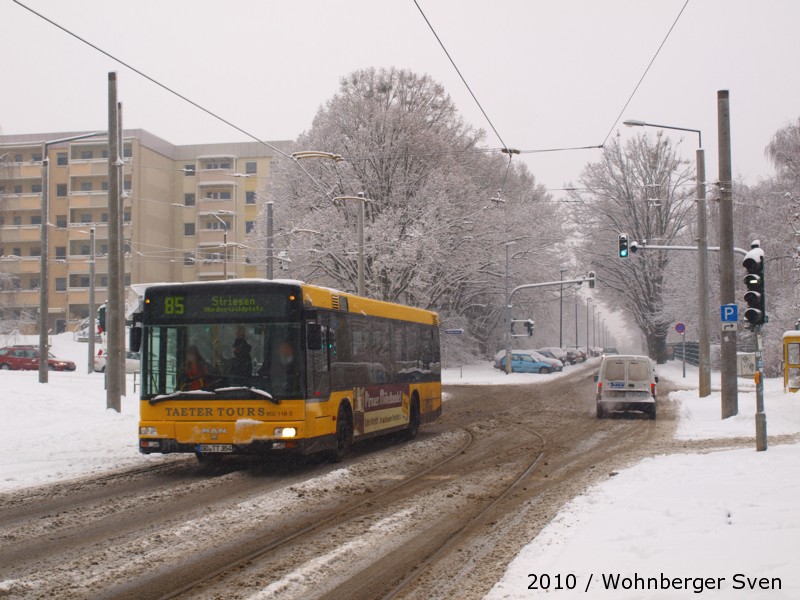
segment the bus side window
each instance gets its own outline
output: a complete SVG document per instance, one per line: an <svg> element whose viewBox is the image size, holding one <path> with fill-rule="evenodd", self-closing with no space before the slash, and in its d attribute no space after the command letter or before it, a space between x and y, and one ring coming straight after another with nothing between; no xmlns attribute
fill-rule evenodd
<svg viewBox="0 0 800 600"><path fill-rule="evenodd" d="M329 361L328 355L329 351L328 320L326 315L321 315L320 319L322 323L322 340L321 348L317 350L307 350L307 366L308 388L310 396L316 398L320 397L327 398L330 392Z"/></svg>

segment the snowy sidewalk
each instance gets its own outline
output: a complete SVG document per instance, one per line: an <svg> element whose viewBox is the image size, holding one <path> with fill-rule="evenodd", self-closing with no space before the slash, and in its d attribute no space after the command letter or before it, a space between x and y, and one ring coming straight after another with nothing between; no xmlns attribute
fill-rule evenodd
<svg viewBox="0 0 800 600"><path fill-rule="evenodd" d="M800 465L800 444L773 445L764 453L751 448L701 454L678 454L647 459L595 486L566 505L543 531L512 561L505 574L486 597L491 600L538 597L563 598L666 599L696 597L710 598L779 599L800 599ZM669 400L680 402L678 439L754 438L754 392L740 391L738 416L721 422L719 391L701 400L697 395L697 372L691 368L683 380L678 362L658 367L660 377L686 389L670 394ZM800 394L783 394L781 380L767 380L765 401L769 435L796 435L800 430ZM740 379L740 388L752 387L752 380Z"/></svg>

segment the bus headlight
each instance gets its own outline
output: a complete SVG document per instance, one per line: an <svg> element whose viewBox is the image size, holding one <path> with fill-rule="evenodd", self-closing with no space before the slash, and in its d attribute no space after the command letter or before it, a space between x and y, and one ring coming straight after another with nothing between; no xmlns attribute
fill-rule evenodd
<svg viewBox="0 0 800 600"><path fill-rule="evenodd" d="M274 433L275 437L281 437L286 438L295 437L297 433L296 428L290 427L284 428L275 428Z"/></svg>
<svg viewBox="0 0 800 600"><path fill-rule="evenodd" d="M140 435L147 436L153 436L157 435L157 428L155 427L140 427Z"/></svg>

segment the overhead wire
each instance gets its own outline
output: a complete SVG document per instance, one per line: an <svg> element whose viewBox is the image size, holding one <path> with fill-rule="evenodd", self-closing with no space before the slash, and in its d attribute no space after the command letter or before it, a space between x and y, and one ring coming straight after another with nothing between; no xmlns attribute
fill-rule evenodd
<svg viewBox="0 0 800 600"><path fill-rule="evenodd" d="M31 13L93 49L173 95L186 102L215 119L225 124L253 140L269 148L279 155L293 162L326 197L332 201L332 197L328 194L323 186L295 159L289 154L272 144L251 133L242 127L225 118L165 84L72 31L18 0L12 0L17 4Z"/></svg>
<svg viewBox="0 0 800 600"><path fill-rule="evenodd" d="M608 139L612 134L614 129L640 87L655 61L656 60L682 15L690 0L686 0L671 25L638 81L619 112L605 137L600 147L604 147Z"/></svg>

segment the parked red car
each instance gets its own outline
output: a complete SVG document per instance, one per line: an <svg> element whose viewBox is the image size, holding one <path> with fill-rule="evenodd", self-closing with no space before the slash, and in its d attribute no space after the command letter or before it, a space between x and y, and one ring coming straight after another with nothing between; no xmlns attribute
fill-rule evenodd
<svg viewBox="0 0 800 600"><path fill-rule="evenodd" d="M37 370L39 367L39 351L37 346L12 346L0 349L0 369L5 370ZM76 367L75 363L71 361L58 359L53 355L49 353L48 360L48 369L54 371L75 371Z"/></svg>

